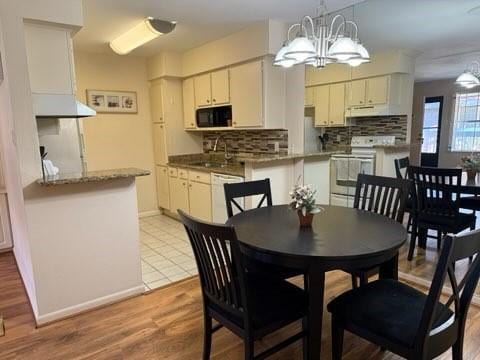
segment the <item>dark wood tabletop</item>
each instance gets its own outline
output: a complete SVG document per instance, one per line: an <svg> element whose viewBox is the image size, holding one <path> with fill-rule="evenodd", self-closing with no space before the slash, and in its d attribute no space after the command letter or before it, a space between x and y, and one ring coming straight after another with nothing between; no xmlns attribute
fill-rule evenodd
<svg viewBox="0 0 480 360"><path fill-rule="evenodd" d="M243 252L247 255L261 261L303 270L305 275L305 286L310 304L308 312L309 331L307 337L305 359L320 359L325 277L325 271L337 269L349 270L379 265L381 278L398 278L398 250L407 239L407 231L402 225L386 217L365 211L343 207L323 206L323 211L314 217L312 228L300 228L297 214L286 205L281 205L250 210L236 215L229 219L226 223L234 226Z"/></svg>

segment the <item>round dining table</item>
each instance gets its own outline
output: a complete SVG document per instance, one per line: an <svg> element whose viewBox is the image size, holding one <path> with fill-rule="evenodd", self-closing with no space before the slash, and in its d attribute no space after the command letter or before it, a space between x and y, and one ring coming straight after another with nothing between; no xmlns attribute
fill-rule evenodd
<svg viewBox="0 0 480 360"><path fill-rule="evenodd" d="M234 226L242 253L247 256L263 262L300 270L304 273L306 291L308 295L308 332L306 342L306 359L320 359L325 277L325 272L332 270L351 270L379 266L379 277L398 279L398 251L407 239L407 231L401 224L384 216L362 210L332 206L323 206L322 211L314 216L312 227L300 228L297 213L284 204L250 210L234 215L226 223Z"/></svg>

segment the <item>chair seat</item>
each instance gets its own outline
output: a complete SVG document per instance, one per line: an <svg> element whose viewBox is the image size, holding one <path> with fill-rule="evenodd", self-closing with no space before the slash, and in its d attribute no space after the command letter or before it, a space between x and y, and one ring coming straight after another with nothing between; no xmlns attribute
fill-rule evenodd
<svg viewBox="0 0 480 360"><path fill-rule="evenodd" d="M378 280L347 292L336 298L328 304L328 311L334 314L342 322L352 324L368 331L375 335L396 343L400 343L409 347L413 345L423 312L427 296L423 293L413 288L394 280ZM439 313L443 315L434 322L433 329L450 319L453 314L451 310L440 304Z"/></svg>
<svg viewBox="0 0 480 360"><path fill-rule="evenodd" d="M304 290L284 280L278 280L256 274L248 274L247 281L251 297L253 325L254 329L257 330L267 327L276 327L276 325L282 326L305 316L307 309L307 299ZM243 318L238 316L233 316L232 319L239 327L243 328ZM215 304L211 305L215 310Z"/></svg>
<svg viewBox="0 0 480 360"><path fill-rule="evenodd" d="M458 201L459 203L459 207L465 209L469 209L477 211L480 211L480 197L472 196L468 196L466 197L461 197Z"/></svg>
<svg viewBox="0 0 480 360"><path fill-rule="evenodd" d="M421 226L422 223L430 225L440 227L446 232L450 232L457 233L469 227L473 222L474 224L476 218L474 214L467 214L459 213L454 216L451 216L440 213L430 212L424 212L418 213L418 221Z"/></svg>

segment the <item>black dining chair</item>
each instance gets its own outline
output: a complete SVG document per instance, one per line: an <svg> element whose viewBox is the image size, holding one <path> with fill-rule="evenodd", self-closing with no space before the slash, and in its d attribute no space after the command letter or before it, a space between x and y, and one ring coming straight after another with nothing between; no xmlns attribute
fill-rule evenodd
<svg viewBox="0 0 480 360"><path fill-rule="evenodd" d="M414 181L414 185L416 189L417 201L415 214L416 218L417 229L413 228L408 255L408 260L412 260L416 244L417 232L419 238L419 242L422 246L426 246L426 242L428 235L428 230L432 229L437 231L437 248L440 249L442 234L451 233L456 234L467 229L473 230L475 227L476 218L474 214L464 214L459 211L459 205L461 178L462 170L455 168L441 168L409 166L408 171L409 177Z"/></svg>
<svg viewBox="0 0 480 360"><path fill-rule="evenodd" d="M480 231L476 231L457 237L446 236L434 276L427 295L403 283L393 280L378 280L356 289L350 290L336 298L328 304L327 308L332 314L332 359L337 360L342 358L343 337L344 329L407 359L414 360L432 359L452 348L454 360L463 360L463 347L465 327L469 306L480 276ZM457 280L454 268L455 262L476 255L475 259L461 281ZM446 301L442 302L441 294L448 276L453 293Z"/></svg>
<svg viewBox="0 0 480 360"><path fill-rule="evenodd" d="M388 217L402 224L404 215L406 203L410 193L412 185L411 181L405 179L401 179L363 174L359 174L357 179L355 196L353 208L364 210ZM368 282L368 278L378 273L379 267L373 267L371 268L361 269L350 271L352 278L352 287L357 287L357 279L359 279L360 285L364 285Z"/></svg>
<svg viewBox="0 0 480 360"><path fill-rule="evenodd" d="M267 179L237 183L228 183L224 184L224 189L227 212L229 218L234 215L234 206L237 212L242 212L246 210L241 206L237 200L240 198L243 199L246 197L255 196L261 196L260 201L254 206L258 208L262 207L266 201L266 206L272 206L272 199L270 181L267 177Z"/></svg>
<svg viewBox="0 0 480 360"><path fill-rule="evenodd" d="M234 215L234 209L238 212L244 212L245 208L241 206L238 199L244 199L247 197L258 196L261 198L256 205L254 203L253 207L258 208L264 206L272 206L272 199L270 181L267 177L267 179L243 182L239 183L224 184L224 189L227 212L229 218ZM285 279L303 274L302 272L271 264L264 263L247 257L245 260L250 271L260 272L271 276Z"/></svg>
<svg viewBox="0 0 480 360"><path fill-rule="evenodd" d="M245 348L245 359L264 359L298 340L304 338L308 330L306 328L307 299L304 290L284 280L275 280L263 277L259 274L246 271L234 227L201 222L187 215L183 211L177 210L184 225L192 247L199 272L203 301L204 323L204 337L203 360L209 359L211 350L212 334L223 327L228 329L244 340ZM302 320L302 330L270 348L255 356L254 351L254 341L274 332L298 320ZM219 324L212 326L212 319L216 320Z"/></svg>
<svg viewBox="0 0 480 360"><path fill-rule="evenodd" d="M412 186L412 191L409 197L408 197L405 209L405 212L409 214L408 218L407 227L408 232L411 233L412 228L417 225L413 223L415 219L414 213L415 209L414 207L416 200L415 187ZM398 158L400 159L395 159L394 162L396 177L400 179L408 179L408 173L407 169L410 164L409 157Z"/></svg>

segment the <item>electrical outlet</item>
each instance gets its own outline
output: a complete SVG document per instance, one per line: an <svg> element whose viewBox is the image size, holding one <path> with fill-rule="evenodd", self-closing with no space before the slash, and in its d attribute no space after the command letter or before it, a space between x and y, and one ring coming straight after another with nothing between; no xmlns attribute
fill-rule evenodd
<svg viewBox="0 0 480 360"><path fill-rule="evenodd" d="M279 148L279 143L280 142L276 141L274 143L274 150L277 154L278 153L280 149Z"/></svg>
<svg viewBox="0 0 480 360"><path fill-rule="evenodd" d="M337 143L338 142L341 142L341 135L338 134L336 138Z"/></svg>
<svg viewBox="0 0 480 360"><path fill-rule="evenodd" d="M211 150L212 148L212 142L211 140L207 140L206 145L207 150Z"/></svg>

